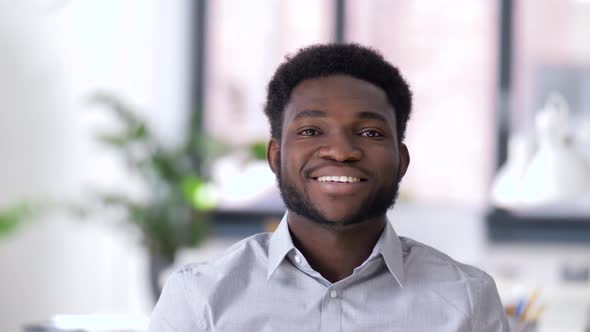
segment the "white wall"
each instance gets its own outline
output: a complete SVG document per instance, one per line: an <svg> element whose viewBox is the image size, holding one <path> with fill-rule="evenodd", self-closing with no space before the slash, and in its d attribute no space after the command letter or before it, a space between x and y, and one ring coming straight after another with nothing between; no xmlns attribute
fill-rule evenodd
<svg viewBox="0 0 590 332"><path fill-rule="evenodd" d="M167 1L146 0L121 1L82 1L48 1L0 2L0 208L27 197L76 197L89 185L108 187L122 184L132 186L114 153L99 146L93 140L94 130L114 125L100 110L88 108L83 99L95 90L112 91L137 107L169 144L177 143L184 129L184 118L188 108L189 52L189 0ZM113 312L118 313L149 313L151 305L144 271L147 267L144 254L135 234L124 227L114 227L103 220L79 221L55 212L21 229L7 238L0 238L0 332L20 331L21 324L44 320L57 313Z"/></svg>

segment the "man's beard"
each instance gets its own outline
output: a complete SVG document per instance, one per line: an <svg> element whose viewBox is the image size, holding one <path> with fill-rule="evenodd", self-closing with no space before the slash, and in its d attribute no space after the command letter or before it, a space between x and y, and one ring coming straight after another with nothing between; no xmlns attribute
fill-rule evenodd
<svg viewBox="0 0 590 332"><path fill-rule="evenodd" d="M306 218L318 224L330 227L338 227L361 223L367 220L386 215L387 210L393 207L397 199L401 177L399 173L394 183L381 188L372 196L367 197L362 203L356 212L342 220L330 220L323 216L310 200L306 192L299 192L290 180L282 176L281 171L281 164L279 160L279 165L277 175L277 182L281 196L288 210Z"/></svg>

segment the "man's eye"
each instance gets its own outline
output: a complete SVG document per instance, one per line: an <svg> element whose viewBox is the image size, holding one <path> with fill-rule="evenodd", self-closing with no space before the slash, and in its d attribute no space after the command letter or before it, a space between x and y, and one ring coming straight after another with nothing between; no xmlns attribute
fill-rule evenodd
<svg viewBox="0 0 590 332"><path fill-rule="evenodd" d="M303 136L315 136L319 134L319 132L317 130L313 129L306 129L298 133Z"/></svg>
<svg viewBox="0 0 590 332"><path fill-rule="evenodd" d="M379 132L375 130L366 130L362 132L361 131L361 135L366 137L375 138L380 138L384 136Z"/></svg>

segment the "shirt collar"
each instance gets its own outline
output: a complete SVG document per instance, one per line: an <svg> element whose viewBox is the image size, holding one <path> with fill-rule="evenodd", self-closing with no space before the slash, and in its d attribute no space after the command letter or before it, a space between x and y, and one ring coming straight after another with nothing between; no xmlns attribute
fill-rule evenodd
<svg viewBox="0 0 590 332"><path fill-rule="evenodd" d="M295 248L289 231L287 219L287 213L285 213L280 223L271 237L269 243L269 247L267 273L267 280L272 275L287 254L288 253Z"/></svg>
<svg viewBox="0 0 590 332"><path fill-rule="evenodd" d="M401 242L389 220L386 218L386 224L383 232L379 240L380 245L376 246L383 258L387 267L402 289L405 281L405 276L403 266L403 254Z"/></svg>
<svg viewBox="0 0 590 332"><path fill-rule="evenodd" d="M402 288L404 283L403 256L401 242L389 220L386 220L386 225L371 255L371 257L375 254L381 254L388 269ZM271 237L269 244L269 248L267 272L267 279L269 279L288 253L295 248L289 231L287 219L287 213L285 213L279 225Z"/></svg>

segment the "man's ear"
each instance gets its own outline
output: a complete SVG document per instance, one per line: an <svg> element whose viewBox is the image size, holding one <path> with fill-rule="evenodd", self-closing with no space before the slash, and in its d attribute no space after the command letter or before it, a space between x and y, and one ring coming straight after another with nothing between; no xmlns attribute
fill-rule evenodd
<svg viewBox="0 0 590 332"><path fill-rule="evenodd" d="M399 147L400 164L399 167L400 180L405 175L410 163L410 158L409 151L407 147L404 143L401 143Z"/></svg>
<svg viewBox="0 0 590 332"><path fill-rule="evenodd" d="M274 138L272 138L269 142L267 148L267 161L272 171L275 175L278 174L279 169L280 165L279 166L280 154L280 144L278 140Z"/></svg>

